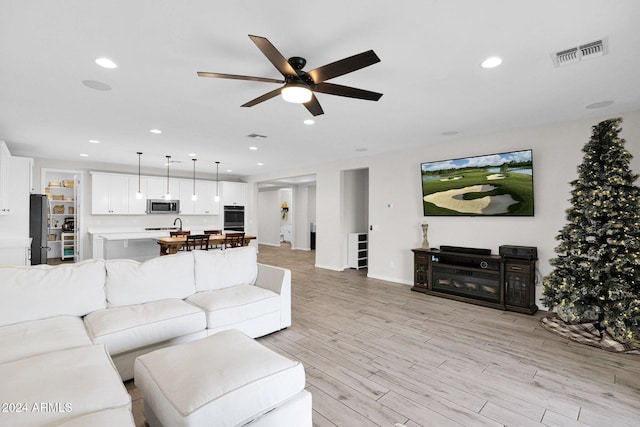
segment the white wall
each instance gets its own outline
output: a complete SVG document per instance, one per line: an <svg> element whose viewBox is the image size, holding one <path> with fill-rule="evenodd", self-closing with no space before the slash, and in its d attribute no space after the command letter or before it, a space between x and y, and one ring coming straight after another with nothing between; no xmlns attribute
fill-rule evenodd
<svg viewBox="0 0 640 427"><path fill-rule="evenodd" d="M298 168L276 174L268 174L249 177L252 182L316 173L317 177L317 237L316 266L336 270L342 269L344 252L342 230L341 174L344 170L369 168L369 223L379 226L379 231L369 232L368 276L411 285L413 278L413 260L411 250L422 244L421 222L429 222L429 241L432 247L448 245L488 248L497 253L499 245L508 244L538 247L538 269L541 276L550 273L549 259L555 256L556 236L565 223L565 210L569 207L570 189L569 182L577 177L576 166L582 162L582 148L591 136L591 127L607 117L591 119L517 130L491 135L455 139L443 144L429 145L426 139L421 147L305 168ZM533 148L535 208L535 217L422 217L420 162L487 154L527 148ZM632 168L636 173L640 172L640 112L624 113L621 136L627 140L626 147L634 156ZM540 297L540 283L536 294Z"/></svg>
<svg viewBox="0 0 640 427"><path fill-rule="evenodd" d="M260 230L258 237L258 243L273 246L280 246L280 213L279 190L258 191L257 200L257 207L255 210L261 212L257 217L258 230ZM245 215L247 214L245 210Z"/></svg>

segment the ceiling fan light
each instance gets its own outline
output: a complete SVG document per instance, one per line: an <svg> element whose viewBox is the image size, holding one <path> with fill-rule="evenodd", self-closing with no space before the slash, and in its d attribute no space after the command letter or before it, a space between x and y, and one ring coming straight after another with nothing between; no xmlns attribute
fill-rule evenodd
<svg viewBox="0 0 640 427"><path fill-rule="evenodd" d="M312 94L311 90L305 85L293 83L287 85L281 90L281 94L283 99L288 102L295 103L305 103L311 100Z"/></svg>

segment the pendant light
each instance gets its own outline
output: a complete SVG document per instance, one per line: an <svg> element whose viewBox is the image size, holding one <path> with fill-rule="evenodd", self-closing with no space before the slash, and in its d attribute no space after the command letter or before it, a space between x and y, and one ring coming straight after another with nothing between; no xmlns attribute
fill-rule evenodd
<svg viewBox="0 0 640 427"><path fill-rule="evenodd" d="M166 193L164 197L166 201L171 199L171 196L169 186L169 169L171 156L167 155L168 156L165 156L167 160L166 162L167 168L167 184Z"/></svg>
<svg viewBox="0 0 640 427"><path fill-rule="evenodd" d="M219 190L219 176L218 174L219 170L219 166L220 162L218 161L216 161L216 194L214 199L216 203L220 201Z"/></svg>
<svg viewBox="0 0 640 427"><path fill-rule="evenodd" d="M137 152L138 158L138 190L136 194L136 199L141 200L139 199L143 199L143 194L141 191L141 172L140 168L141 162L141 158L142 152Z"/></svg>
<svg viewBox="0 0 640 427"><path fill-rule="evenodd" d="M198 197L196 193L196 189L195 172L195 167L197 159L195 158L192 159L193 163L193 193L191 197L192 202L193 201L197 201Z"/></svg>

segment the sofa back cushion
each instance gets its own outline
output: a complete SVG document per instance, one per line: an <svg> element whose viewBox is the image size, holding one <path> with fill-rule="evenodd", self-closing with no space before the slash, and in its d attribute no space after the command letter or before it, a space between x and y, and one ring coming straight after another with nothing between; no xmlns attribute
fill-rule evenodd
<svg viewBox="0 0 640 427"><path fill-rule="evenodd" d="M228 249L220 251L199 251L195 252L195 278L197 291L215 290L242 284L247 285L251 285L255 284L257 273L257 253L255 248L250 246Z"/></svg>
<svg viewBox="0 0 640 427"><path fill-rule="evenodd" d="M167 299L183 299L195 293L194 272L194 260L191 252L153 258L142 263L132 260L123 259L119 260L106 260L106 295L109 306L119 306L137 304Z"/></svg>
<svg viewBox="0 0 640 427"><path fill-rule="evenodd" d="M65 315L76 316L83 316L93 311L106 308L105 283L105 265L103 260L87 260L73 264L66 264L55 266L42 265L30 266L0 266L0 326L27 321L42 319Z"/></svg>

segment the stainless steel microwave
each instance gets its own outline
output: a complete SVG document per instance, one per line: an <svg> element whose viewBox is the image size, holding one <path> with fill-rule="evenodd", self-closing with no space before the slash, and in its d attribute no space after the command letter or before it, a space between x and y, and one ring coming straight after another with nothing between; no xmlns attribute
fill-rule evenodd
<svg viewBox="0 0 640 427"><path fill-rule="evenodd" d="M147 205L146 214L179 214L180 210L180 200L151 199L147 199Z"/></svg>

